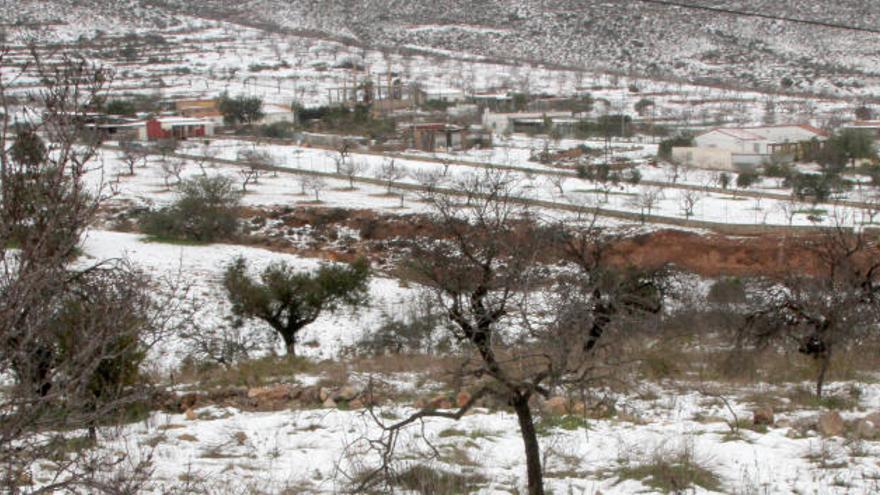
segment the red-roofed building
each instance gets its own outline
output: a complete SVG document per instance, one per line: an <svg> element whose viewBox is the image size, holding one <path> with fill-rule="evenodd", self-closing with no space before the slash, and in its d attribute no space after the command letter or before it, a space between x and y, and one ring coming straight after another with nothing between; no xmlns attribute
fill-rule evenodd
<svg viewBox="0 0 880 495"><path fill-rule="evenodd" d="M694 138L694 147L673 148L673 158L683 164L699 168L719 169L732 171L757 167L769 163L772 159L785 162L802 159L823 146L829 133L808 125L779 125L775 126L733 128L718 128L702 133Z"/></svg>

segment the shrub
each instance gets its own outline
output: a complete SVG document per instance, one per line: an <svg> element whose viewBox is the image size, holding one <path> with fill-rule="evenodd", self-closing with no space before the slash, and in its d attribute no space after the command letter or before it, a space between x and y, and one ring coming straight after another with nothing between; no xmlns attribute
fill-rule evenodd
<svg viewBox="0 0 880 495"><path fill-rule="evenodd" d="M238 211L240 194L233 180L224 176L200 177L183 181L178 186L178 198L172 205L147 214L141 219L140 226L144 233L158 238L202 242L212 242L234 237L239 227Z"/></svg>

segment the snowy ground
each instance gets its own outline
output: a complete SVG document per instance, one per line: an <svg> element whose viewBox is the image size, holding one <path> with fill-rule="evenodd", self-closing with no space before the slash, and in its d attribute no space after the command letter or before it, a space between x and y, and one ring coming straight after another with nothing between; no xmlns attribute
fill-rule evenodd
<svg viewBox="0 0 880 495"><path fill-rule="evenodd" d="M125 258L157 279L182 283L190 288L187 297L195 301L201 327L208 330L229 326L230 309L222 284L223 269L236 257L241 256L248 260L251 269L256 273L272 262L282 261L302 270L316 269L320 261L261 249L234 245L214 244L202 246L185 246L146 241L141 235L94 230L87 233L83 247L85 258L97 260ZM310 358L321 359L336 356L344 346L350 346L362 336L365 329L373 329L383 313L394 313L408 300L412 291L401 287L397 281L379 276L370 281L371 300L369 307L356 313L343 311L333 315L325 314L300 334L301 354ZM154 362L161 371L168 371L177 366L188 351L186 343L174 336L155 351ZM257 333L272 335L270 328L264 324L253 322L241 329L242 334ZM283 345L278 341L275 349L282 353ZM319 340L320 346L309 345Z"/></svg>
<svg viewBox="0 0 880 495"><path fill-rule="evenodd" d="M735 190L725 193L685 190L670 187L663 189L651 212L660 216L745 225L833 225L838 221L847 225L865 222L866 216L859 208L837 205L819 205L819 213L808 204L768 198L748 198L738 195ZM629 184L605 185L572 177L560 181L537 172L512 172L525 192L525 197L567 205L587 206L634 213L642 211L639 201L645 195L657 190L658 186ZM270 154L278 166L324 172L336 172L335 153L331 151L293 146L262 144L230 140L217 141L209 147L217 158L235 159L242 150L258 149ZM418 184L420 175L440 172L444 167L438 163L413 159L395 159L395 165L406 173L397 181L409 184ZM389 157L367 154L352 153L350 159L362 164L358 177L379 178L383 166L392 161ZM714 174L703 171L693 171L684 174L686 184L705 186L713 185ZM480 171L480 166L453 164L448 167L448 177L458 177ZM191 144L183 152L196 155L206 152L203 145ZM694 199L693 212L689 215L685 208L685 200ZM353 204L363 204L362 192ZM789 223L788 211L795 212ZM699 179L705 179L709 184L700 184Z"/></svg>
<svg viewBox="0 0 880 495"><path fill-rule="evenodd" d="M694 462L718 476L722 493L868 494L880 491L880 442L851 442L840 438L823 438L812 432L801 436L788 427L772 427L766 432L743 430L738 438L729 438L730 412L721 404L698 394L654 387L657 399L620 401L616 406L628 416L599 420L588 420L586 426L568 430L554 427L539 438L544 452L547 488L554 493L607 494L656 493L638 480L621 480L620 468L643 465L660 456L674 457L688 451ZM269 492L340 493L357 469L375 466L376 457L364 449L363 439L376 437L379 429L365 412L321 409L255 413L212 407L196 411L200 419L189 421L181 415L154 414L148 421L128 427L127 451L151 452L156 473L152 493L162 493L188 476L216 489L255 486ZM441 419L427 420L423 427L414 426L399 442L400 467L422 463L446 471L483 475L475 493L498 494L524 489L524 461L516 419L512 413L477 410L457 422ZM880 385L863 385L862 406L875 411L880 407ZM402 417L413 409L396 406L382 407L385 417ZM422 435L438 449L441 458L431 458L429 447L418 438ZM734 401L733 406L740 418L749 417L748 407ZM110 441L106 448L124 448ZM712 493L698 487L692 493Z"/></svg>

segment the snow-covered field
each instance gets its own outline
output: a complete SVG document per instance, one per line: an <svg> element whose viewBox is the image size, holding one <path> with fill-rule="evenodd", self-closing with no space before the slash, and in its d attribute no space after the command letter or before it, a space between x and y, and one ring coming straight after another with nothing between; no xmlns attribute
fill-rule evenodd
<svg viewBox="0 0 880 495"><path fill-rule="evenodd" d="M158 280L187 287L189 292L181 295L192 300L197 310L197 322L206 332L229 326L230 307L222 283L223 269L237 257L245 257L255 274L272 262L282 261L299 270L313 270L319 266L318 260L244 246L217 244L201 246L167 244L148 241L140 235L97 230L92 230L84 237L83 250L86 261L125 258ZM366 330L375 328L383 313L394 314L411 297L412 290L402 288L397 280L376 276L370 282L371 301L368 308L357 312L343 311L336 314L325 314L303 331L299 338L301 354L309 358L324 359L337 356L342 348L354 344ZM163 372L173 371L190 350L183 341L172 335L161 347L154 349L153 364ZM274 338L271 329L264 323L250 322L239 331L244 335L251 334ZM283 354L283 345L278 341L274 349ZM317 342L321 345L308 345Z"/></svg>
<svg viewBox="0 0 880 495"><path fill-rule="evenodd" d="M616 406L621 413L617 418L589 420L574 429L551 428L542 434L547 489L555 493L616 494L657 493L637 479L626 479L625 469L686 455L691 462L715 474L721 484L716 492L696 487L686 493L743 493L866 494L880 491L880 443L821 437L814 432L800 434L791 426L770 427L766 432L744 429L732 439L726 422L734 419L724 405L698 393L683 393L675 389L650 386L656 399L620 399ZM311 409L253 413L226 408L211 407L197 410L198 419L190 420L179 414L154 414L148 421L129 427L122 445L110 440L106 447L151 454L156 476L151 493L164 493L185 479L196 480L217 493L231 493L245 486L271 493L342 493L351 487L350 481L359 471L377 466L377 455L365 449L365 439L379 438L379 427L364 410ZM399 440L397 468L422 464L445 471L481 476L472 493L489 494L511 493L524 488L524 457L515 414L478 409L456 422L443 419L426 420L422 426L414 426ZM869 410L880 410L880 387L876 384L864 384L861 405ZM385 418L400 418L414 410L396 405L377 408ZM741 418L748 418L751 410L741 402L732 399L734 412ZM786 422L809 416L809 411L786 414ZM422 438L429 441L441 456L436 457ZM837 384L832 391L839 392L847 384ZM861 416L850 412L844 418Z"/></svg>

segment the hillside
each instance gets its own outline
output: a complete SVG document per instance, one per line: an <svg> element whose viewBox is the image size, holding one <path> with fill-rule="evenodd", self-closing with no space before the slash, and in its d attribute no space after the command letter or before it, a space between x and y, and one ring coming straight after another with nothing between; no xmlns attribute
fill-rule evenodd
<svg viewBox="0 0 880 495"><path fill-rule="evenodd" d="M5 17L21 23L54 22L73 24L88 19L95 30L152 25L167 29L186 16L219 19L264 28L318 33L376 47L437 49L476 54L503 60L524 60L711 84L844 95L861 94L880 77L876 56L880 49L880 35L630 2L588 0L544 1L540 0L492 1L460 0L429 1L377 0L249 0L245 1L209 0L195 4L178 0L90 0L82 3L68 0L33 1L0 3ZM850 0L837 2L745 0L733 3L703 0L702 4L865 27L876 26L880 20L880 4Z"/></svg>

